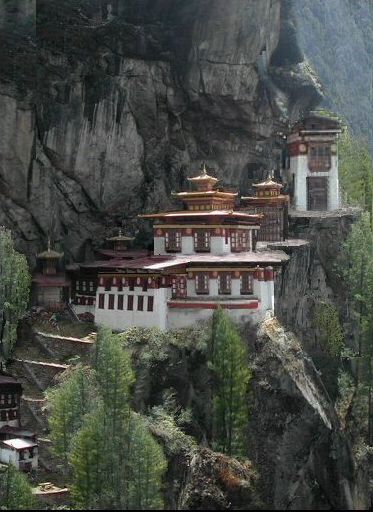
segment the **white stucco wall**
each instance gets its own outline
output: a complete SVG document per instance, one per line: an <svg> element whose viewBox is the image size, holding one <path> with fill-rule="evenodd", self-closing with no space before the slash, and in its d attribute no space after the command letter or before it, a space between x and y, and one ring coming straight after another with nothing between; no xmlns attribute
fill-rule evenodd
<svg viewBox="0 0 373 512"><path fill-rule="evenodd" d="M141 287L135 287L133 292L118 292L115 287L110 291L105 291L105 287L98 287L96 299L95 318L96 325L105 325L116 331L121 331L133 326L167 328L167 302L171 295L171 290L167 288L153 289L149 289L145 292ZM134 295L134 302L132 311L127 310L127 295ZM144 296L143 311L137 311L137 296ZM124 310L117 310L118 300L118 295L124 295ZM99 294L105 294L105 309L98 308L99 302ZM153 308L152 312L147 311L148 296L154 296ZM113 310L108 310L109 296L112 293L115 297Z"/></svg>
<svg viewBox="0 0 373 512"><path fill-rule="evenodd" d="M168 310L167 321L167 329L174 329L190 327L201 321L206 321L212 317L214 310L212 309L195 309L173 308ZM262 310L260 302L258 309L226 309L226 311L235 322L240 323L251 321L254 325L265 319L265 311Z"/></svg>
<svg viewBox="0 0 373 512"><path fill-rule="evenodd" d="M77 315L87 313L91 313L93 316L95 313L95 306L93 305L87 305L71 304L72 307L74 311Z"/></svg>
<svg viewBox="0 0 373 512"><path fill-rule="evenodd" d="M5 448L0 448L0 462L4 464L8 464L12 463L15 467L19 468L17 452L13 450Z"/></svg>
<svg viewBox="0 0 373 512"><path fill-rule="evenodd" d="M307 177L328 177L328 210L334 210L340 207L339 187L338 166L338 158L336 155L332 155L331 160L331 169L327 172L310 172L308 166L308 155L298 155L290 158L290 166L288 178L288 182L292 183L292 175L294 174L295 178L295 182L293 203L296 210L304 211L307 210Z"/></svg>
<svg viewBox="0 0 373 512"><path fill-rule="evenodd" d="M5 427L3 426L19 427L19 420L17 419L13 420L7 421L0 421L0 428Z"/></svg>

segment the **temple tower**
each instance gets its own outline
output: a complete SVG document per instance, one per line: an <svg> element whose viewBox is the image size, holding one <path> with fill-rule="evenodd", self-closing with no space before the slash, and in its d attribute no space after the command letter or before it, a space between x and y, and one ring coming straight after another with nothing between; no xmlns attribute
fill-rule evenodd
<svg viewBox="0 0 373 512"><path fill-rule="evenodd" d="M287 140L287 151L288 155L285 172L294 209L300 211L328 211L335 210L340 207L338 167L337 138L342 129L338 119L329 117L318 112L310 112L306 117L294 124Z"/></svg>
<svg viewBox="0 0 373 512"><path fill-rule="evenodd" d="M283 185L275 181L272 174L268 179L261 183L253 184L255 191L255 196L241 197L241 210L256 214L263 214L263 218L261 222L261 228L257 234L257 241L282 241L286 239L288 235L288 210L289 196L282 194L281 191Z"/></svg>

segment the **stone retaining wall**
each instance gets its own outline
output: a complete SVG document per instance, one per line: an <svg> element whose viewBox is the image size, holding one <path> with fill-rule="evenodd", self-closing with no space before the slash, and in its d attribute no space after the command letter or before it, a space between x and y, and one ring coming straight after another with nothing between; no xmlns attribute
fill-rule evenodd
<svg viewBox="0 0 373 512"><path fill-rule="evenodd" d="M43 351L47 353L58 361L66 361L70 358L77 356L81 357L83 361L87 361L89 357L91 349L94 343L93 341L89 340L70 337L66 337L50 334L39 332L33 332L33 342L39 345Z"/></svg>

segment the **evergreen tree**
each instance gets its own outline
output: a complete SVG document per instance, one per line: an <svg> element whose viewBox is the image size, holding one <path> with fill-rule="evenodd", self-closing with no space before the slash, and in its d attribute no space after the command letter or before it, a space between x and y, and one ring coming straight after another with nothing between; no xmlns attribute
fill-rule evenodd
<svg viewBox="0 0 373 512"><path fill-rule="evenodd" d="M341 272L347 286L350 305L358 320L359 327L358 338L358 352L353 358L356 363L356 385L360 394L366 397L368 409L367 428L367 438L368 444L373 445L373 408L372 399L373 377L373 260L373 232L368 213L364 213L359 221L353 227L344 245Z"/></svg>
<svg viewBox="0 0 373 512"><path fill-rule="evenodd" d="M249 415L247 400L248 385L251 377L251 372L248 365L246 348L236 328L227 313L219 309L213 314L213 321L210 360L210 366L215 376L215 383L213 395L213 433L215 449L234 456L245 454L246 440L246 431Z"/></svg>
<svg viewBox="0 0 373 512"><path fill-rule="evenodd" d="M162 449L153 438L144 419L132 411L130 405L132 385L134 381L134 373L131 367L130 355L121 347L121 338L106 328L99 331L93 364L95 369L88 371L85 367L72 372L57 390L49 394L51 403L52 419L51 424L52 436L59 444L60 452L68 453L73 472L73 495L78 507L122 510L135 509L157 509L162 505L161 490L162 478L166 465ZM65 404L71 400L73 404L71 414ZM86 377L85 395L81 392L82 382ZM73 393L81 395L74 399ZM93 399L87 401L87 396Z"/></svg>
<svg viewBox="0 0 373 512"><path fill-rule="evenodd" d="M0 472L0 509L5 510L31 510L36 508L36 501L32 493L32 489L25 475L19 472L13 465L9 465L4 471Z"/></svg>
<svg viewBox="0 0 373 512"><path fill-rule="evenodd" d="M95 375L89 367L85 367L81 365L78 365L71 370L64 372L59 386L51 389L47 393L47 400L49 408L49 423L51 430L51 438L53 442L55 453L64 459L66 464L71 446L71 442L74 436L83 424L84 418L92 409L96 407L98 392L95 380Z"/></svg>
<svg viewBox="0 0 373 512"><path fill-rule="evenodd" d="M347 200L347 204L358 206L369 212L372 222L373 208L373 165L370 150L368 143L355 137L347 130L346 130L340 139L339 144L339 174L342 192Z"/></svg>
<svg viewBox="0 0 373 512"><path fill-rule="evenodd" d="M17 328L19 320L25 313L28 305L30 289L31 279L26 258L22 255L15 251L10 231L0 227L0 358L6 361L10 356L16 342L17 336Z"/></svg>
<svg viewBox="0 0 373 512"><path fill-rule="evenodd" d="M344 345L344 336L337 309L333 305L324 302L316 304L315 317L315 326L320 335L321 341L325 346L332 357L339 358Z"/></svg>

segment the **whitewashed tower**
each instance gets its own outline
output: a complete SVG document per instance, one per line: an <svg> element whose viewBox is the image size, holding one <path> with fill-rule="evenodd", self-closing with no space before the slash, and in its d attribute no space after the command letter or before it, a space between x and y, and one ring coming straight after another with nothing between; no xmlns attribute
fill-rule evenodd
<svg viewBox="0 0 373 512"><path fill-rule="evenodd" d="M299 211L331 211L340 208L338 165L337 138L342 129L338 119L329 117L318 112L311 112L295 124L287 140L287 148L288 156L286 166L286 175L292 202L292 207Z"/></svg>

